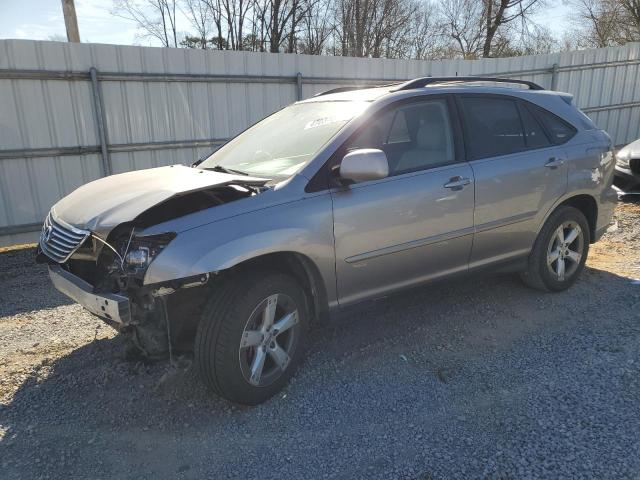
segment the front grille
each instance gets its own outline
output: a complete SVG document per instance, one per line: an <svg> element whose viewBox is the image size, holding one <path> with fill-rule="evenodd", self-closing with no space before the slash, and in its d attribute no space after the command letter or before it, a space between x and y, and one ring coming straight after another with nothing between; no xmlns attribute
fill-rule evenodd
<svg viewBox="0 0 640 480"><path fill-rule="evenodd" d="M630 160L630 170L636 175L640 175L640 159L636 158Z"/></svg>
<svg viewBox="0 0 640 480"><path fill-rule="evenodd" d="M50 258L59 263L64 263L82 244L86 240L90 233L89 231L78 229L56 219L49 213L43 225L39 243L41 250Z"/></svg>

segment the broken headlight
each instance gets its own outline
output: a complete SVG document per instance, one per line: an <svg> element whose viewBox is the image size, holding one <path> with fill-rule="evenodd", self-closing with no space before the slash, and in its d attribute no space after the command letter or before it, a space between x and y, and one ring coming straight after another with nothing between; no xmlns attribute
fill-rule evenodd
<svg viewBox="0 0 640 480"><path fill-rule="evenodd" d="M140 268L148 266L150 256L148 247L139 247L135 249L128 252L125 258L125 263L129 266L136 268Z"/></svg>
<svg viewBox="0 0 640 480"><path fill-rule="evenodd" d="M174 232L140 237L133 237L124 253L124 265L128 270L139 271L144 271L155 257L165 248L176 235Z"/></svg>

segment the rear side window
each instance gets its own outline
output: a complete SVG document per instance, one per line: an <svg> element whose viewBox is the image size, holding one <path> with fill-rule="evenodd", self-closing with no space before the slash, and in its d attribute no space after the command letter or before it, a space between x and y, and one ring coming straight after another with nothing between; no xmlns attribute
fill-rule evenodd
<svg viewBox="0 0 640 480"><path fill-rule="evenodd" d="M532 110L536 116L540 119L554 144L561 144L566 142L576 134L577 130L572 126L554 114L536 105L528 104L527 108Z"/></svg>
<svg viewBox="0 0 640 480"><path fill-rule="evenodd" d="M521 121L516 102L514 100L488 97L461 97L463 119L466 129L467 146L471 159L477 159L509 154L527 149Z"/></svg>

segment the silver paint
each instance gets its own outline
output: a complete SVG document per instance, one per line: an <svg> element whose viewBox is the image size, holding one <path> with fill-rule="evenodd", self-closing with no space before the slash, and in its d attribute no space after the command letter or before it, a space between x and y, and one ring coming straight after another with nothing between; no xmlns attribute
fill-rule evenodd
<svg viewBox="0 0 640 480"><path fill-rule="evenodd" d="M350 152L344 157L340 165L340 176L345 179L359 182L382 179L388 176L389 172L389 167L386 155L382 150L374 149L359 149Z"/></svg>
<svg viewBox="0 0 640 480"><path fill-rule="evenodd" d="M316 267L327 291L329 307L349 304L422 282L528 254L543 223L558 204L576 195L588 195L598 203L597 232L603 232L610 221L616 196L611 186L614 166L609 136L586 122L582 114L555 93L505 88L470 86L444 86L389 93L384 88L328 95L305 101L345 101L355 96L371 98L371 107L348 123L298 174L254 196L177 218L145 229L142 235L173 231L179 234L152 262L145 275L144 284L155 284L209 272L220 272L251 259L272 253L289 252L305 257ZM430 169L312 193L305 191L310 180L352 133L365 124L379 110L396 101L413 97L470 92L508 95L529 100L572 122L579 132L564 145ZM122 222L129 221L149 207L180 193L239 180L233 176L177 166L111 177L82 187L54 207L57 214L69 223L104 233ZM167 183L171 172L176 172L176 178ZM594 182L594 169L600 173Z"/></svg>

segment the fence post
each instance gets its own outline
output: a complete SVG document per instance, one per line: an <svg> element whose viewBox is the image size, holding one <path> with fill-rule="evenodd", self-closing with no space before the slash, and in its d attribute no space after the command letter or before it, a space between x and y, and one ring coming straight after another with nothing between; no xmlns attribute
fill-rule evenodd
<svg viewBox="0 0 640 480"><path fill-rule="evenodd" d="M92 85L93 99L96 122L101 149L102 164L104 177L105 176L111 175L112 171L107 140L106 119L102 94L98 78L98 73L95 67L91 67L89 71Z"/></svg>
<svg viewBox="0 0 640 480"><path fill-rule="evenodd" d="M299 71L296 75L296 90L297 100L299 101L303 99L302 86L302 75Z"/></svg>
<svg viewBox="0 0 640 480"><path fill-rule="evenodd" d="M551 81L551 90L553 91L557 90L558 86L558 80L559 70L558 72L559 67L558 63L554 63L552 66L551 72L552 76Z"/></svg>

